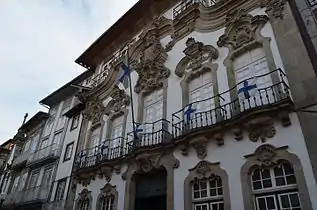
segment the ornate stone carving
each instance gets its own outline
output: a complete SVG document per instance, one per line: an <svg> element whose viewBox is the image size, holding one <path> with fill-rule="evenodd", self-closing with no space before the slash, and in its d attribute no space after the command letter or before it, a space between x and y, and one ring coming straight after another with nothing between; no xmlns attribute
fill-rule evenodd
<svg viewBox="0 0 317 210"><path fill-rule="evenodd" d="M191 76L194 77L198 76L203 73L201 68L204 63L212 61L212 59L217 59L219 54L217 49L214 47L210 45L205 45L201 42L196 41L194 38L189 38L186 42L186 47L184 51L185 57L181 59L176 68L175 73L177 76L182 77L185 71L188 70L192 70L191 72Z"/></svg>
<svg viewBox="0 0 317 210"><path fill-rule="evenodd" d="M85 172L77 173L75 178L79 184L81 184L85 187L89 185L91 181L91 180L95 180L95 172L93 171L89 172Z"/></svg>
<svg viewBox="0 0 317 210"><path fill-rule="evenodd" d="M181 152L181 153L183 156L187 156L188 154L189 145L186 143L182 144L181 144L179 148Z"/></svg>
<svg viewBox="0 0 317 210"><path fill-rule="evenodd" d="M274 126L274 122L272 118L268 117L261 117L263 118L258 118L251 121L247 124L247 128L249 132L249 139L253 142L257 142L259 138L260 138L262 142L266 142L266 138L271 138L275 135L276 131L275 127Z"/></svg>
<svg viewBox="0 0 317 210"><path fill-rule="evenodd" d="M216 133L213 137L215 140L217 145L220 146L224 145L224 137L223 139L224 135L224 134L220 132L218 133Z"/></svg>
<svg viewBox="0 0 317 210"><path fill-rule="evenodd" d="M162 155L163 154L157 154L159 153L154 154L150 154L144 153L146 154L141 154L136 157L136 163L140 171L147 172L148 172L155 168L159 167L159 162Z"/></svg>
<svg viewBox="0 0 317 210"><path fill-rule="evenodd" d="M94 125L101 123L105 109L105 108L102 102L99 98L95 98L95 99L88 102L86 108L86 109L83 114L85 118L92 122L93 126Z"/></svg>
<svg viewBox="0 0 317 210"><path fill-rule="evenodd" d="M268 17L264 15L259 15L253 16L249 14L243 9L239 9L232 12L227 15L226 20L226 26L225 33L219 39L217 43L219 47L226 46L233 49L233 51L238 51L242 50L246 46L248 46L252 44L256 44L256 31L260 31L268 20Z"/></svg>
<svg viewBox="0 0 317 210"><path fill-rule="evenodd" d="M217 174L217 171L215 171L215 167L219 167L219 163L212 163L202 160L204 161L200 161L194 168L190 169L189 170L190 174L191 172L193 176L192 177L193 180L197 179L210 178L210 177L215 175L214 173L216 172Z"/></svg>
<svg viewBox="0 0 317 210"><path fill-rule="evenodd" d="M114 168L114 170L116 174L120 174L121 172L121 165L117 164L119 165L115 165Z"/></svg>
<svg viewBox="0 0 317 210"><path fill-rule="evenodd" d="M89 194L92 192L90 191L89 190L85 188L86 189L84 189L79 193L79 197L81 200L85 200L89 199Z"/></svg>
<svg viewBox="0 0 317 210"><path fill-rule="evenodd" d="M282 113L281 111L278 115L278 117L281 121L283 126L286 127L290 125L291 125L291 120L288 112L284 111Z"/></svg>
<svg viewBox="0 0 317 210"><path fill-rule="evenodd" d="M112 92L110 95L110 96L112 99L107 105L105 109L105 112L106 114L112 116L110 117L114 117L123 113L123 108L129 105L130 103L130 99L129 95L126 94L124 90L120 89L116 84L113 88Z"/></svg>
<svg viewBox="0 0 317 210"><path fill-rule="evenodd" d="M106 197L111 195L115 196L117 195L116 186L110 185L112 184L107 183L104 187L99 190L101 191L99 196L102 197Z"/></svg>
<svg viewBox="0 0 317 210"><path fill-rule="evenodd" d="M161 29L158 24L159 22L164 21L163 18L154 20L153 24L148 29L141 33L140 38L140 42L136 44L138 44L138 55L131 63L132 68L137 72L139 76L135 86L134 91L137 93L143 92L144 93L149 93L155 89L163 87L163 83L164 79L168 78L170 74L170 70L164 66L168 56L163 47L160 41L160 33Z"/></svg>
<svg viewBox="0 0 317 210"><path fill-rule="evenodd" d="M276 157L276 148L271 145L263 145L256 149L256 150L254 154L257 160L261 162L262 164L266 166L270 166L277 163L277 160L273 159Z"/></svg>
<svg viewBox="0 0 317 210"><path fill-rule="evenodd" d="M287 0L261 0L260 3L260 7L266 7L266 11L267 13L270 17L283 19L283 12L286 1Z"/></svg>
<svg viewBox="0 0 317 210"><path fill-rule="evenodd" d="M103 179L101 178L106 178L104 179L108 182L110 182L112 176L113 170L113 168L105 166L100 166L97 172L97 173L99 177L99 178Z"/></svg>
<svg viewBox="0 0 317 210"><path fill-rule="evenodd" d="M240 128L234 128L232 132L233 132L234 138L238 141L242 140L243 138L243 130Z"/></svg>
<svg viewBox="0 0 317 210"><path fill-rule="evenodd" d="M207 145L208 141L206 137L199 137L191 141L190 142L190 143L196 151L197 155L198 158L203 160L207 155Z"/></svg>

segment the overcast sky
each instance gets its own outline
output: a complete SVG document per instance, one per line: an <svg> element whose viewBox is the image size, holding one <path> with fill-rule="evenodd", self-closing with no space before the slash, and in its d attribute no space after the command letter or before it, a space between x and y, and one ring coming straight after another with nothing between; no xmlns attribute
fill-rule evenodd
<svg viewBox="0 0 317 210"><path fill-rule="evenodd" d="M33 116L38 110L47 110L38 104L40 100L85 70L85 69L74 63L75 59L94 41L132 6L138 1L136 0L118 0L114 1L106 0L0 0L0 24L1 28L0 39L0 142L3 142L10 138L14 135L21 124L25 113L29 112L29 118Z"/></svg>

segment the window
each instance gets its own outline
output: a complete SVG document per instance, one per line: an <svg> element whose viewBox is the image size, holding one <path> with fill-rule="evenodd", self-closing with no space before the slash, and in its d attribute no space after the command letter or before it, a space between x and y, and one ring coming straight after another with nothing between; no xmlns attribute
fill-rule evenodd
<svg viewBox="0 0 317 210"><path fill-rule="evenodd" d="M20 175L19 175L15 177L12 187L11 192L15 192L18 186L20 178Z"/></svg>
<svg viewBox="0 0 317 210"><path fill-rule="evenodd" d="M60 132L58 133L56 133L53 138L53 144L58 145L60 145L62 140L62 134L64 133Z"/></svg>
<svg viewBox="0 0 317 210"><path fill-rule="evenodd" d="M236 81L236 84L238 84L237 90L241 90L243 87L251 85L256 85L256 88L251 88L253 89L248 90L248 95L247 97L243 91L237 96L244 102L240 107L248 108L255 105L254 101L248 102L244 101L246 98L255 96L257 99L257 104L268 103L268 96L272 96L271 89L266 89L272 85L271 75L268 75L255 78L254 77L262 75L269 73L269 69L268 68L266 59L265 54L262 48L258 48L253 50L249 51L238 57L233 61ZM256 96L261 94L262 98L260 101L260 97L256 97ZM247 81L247 84L243 82L241 81Z"/></svg>
<svg viewBox="0 0 317 210"><path fill-rule="evenodd" d="M43 136L45 136L49 135L53 127L54 122L56 117L57 111L57 107L54 107L50 109L49 114L50 115L48 121L47 119L45 127L44 129Z"/></svg>
<svg viewBox="0 0 317 210"><path fill-rule="evenodd" d="M51 168L46 168L43 175L42 184L44 186L48 186L46 187L50 186L51 182L51 181L53 170L52 166Z"/></svg>
<svg viewBox="0 0 317 210"><path fill-rule="evenodd" d="M31 138L25 143L24 147L23 152L25 152L29 150L32 139Z"/></svg>
<svg viewBox="0 0 317 210"><path fill-rule="evenodd" d="M26 171L22 176L21 179L18 189L18 191L22 191L24 189L26 181L27 175L28 175Z"/></svg>
<svg viewBox="0 0 317 210"><path fill-rule="evenodd" d="M92 131L92 133L90 143L90 153L93 155L98 153L98 151L100 140L100 135L101 129L100 127Z"/></svg>
<svg viewBox="0 0 317 210"><path fill-rule="evenodd" d="M163 89L161 89L153 92L149 95L145 96L144 101L144 112L143 123L153 123L163 118ZM143 129L144 133L151 132L152 132L152 124L146 124ZM162 127L162 125L158 124L155 124L154 130L153 132L160 130Z"/></svg>
<svg viewBox="0 0 317 210"><path fill-rule="evenodd" d="M112 195L108 196L106 196L101 198L101 210L113 210L114 208L114 196Z"/></svg>
<svg viewBox="0 0 317 210"><path fill-rule="evenodd" d="M252 185L252 189L255 201L256 209L261 210L281 209L300 210L301 206L299 200L297 185L294 170L291 164L287 162L284 162L280 164L270 168L256 168L253 172L251 176Z"/></svg>
<svg viewBox="0 0 317 210"><path fill-rule="evenodd" d="M66 183L67 179L62 179L64 180L60 180L58 181L56 190L55 199L56 201L61 200L63 200L64 196L65 189L66 187Z"/></svg>
<svg viewBox="0 0 317 210"><path fill-rule="evenodd" d="M46 148L48 146L48 142L49 138L46 138L42 140L40 145L40 149Z"/></svg>
<svg viewBox="0 0 317 210"><path fill-rule="evenodd" d="M73 150L74 142L70 142L72 143L67 144L65 151L64 160L65 161L70 160L72 155Z"/></svg>
<svg viewBox="0 0 317 210"><path fill-rule="evenodd" d="M197 112L198 111L206 111L211 109L214 108L214 101L213 99L209 100L206 100L205 99L208 99L213 97L213 85L211 75L211 73L205 73L194 79L189 83L189 102L193 104L193 108L195 108ZM192 103L198 101L201 101L200 103ZM200 100L205 100L205 101L202 101Z"/></svg>
<svg viewBox="0 0 317 210"><path fill-rule="evenodd" d="M80 204L79 206L79 210L88 210L89 204L89 200L87 199L88 200L83 200Z"/></svg>
<svg viewBox="0 0 317 210"><path fill-rule="evenodd" d="M119 146L120 146L120 142L121 142L119 137L122 137L123 127L123 118L122 116L120 117L115 118L112 122L111 138L110 146L111 148L115 148Z"/></svg>
<svg viewBox="0 0 317 210"><path fill-rule="evenodd" d="M39 178L39 172L33 172L30 178L29 183L29 188L28 186L29 189L33 188L37 186L38 176Z"/></svg>
<svg viewBox="0 0 317 210"><path fill-rule="evenodd" d="M71 129L72 130L76 129L78 127L79 123L80 114L79 116L79 114L77 115L72 118Z"/></svg>
<svg viewBox="0 0 317 210"><path fill-rule="evenodd" d="M193 182L192 186L194 210L223 210L224 208L223 194L222 183L221 178L218 176L214 176L208 179L197 180Z"/></svg>

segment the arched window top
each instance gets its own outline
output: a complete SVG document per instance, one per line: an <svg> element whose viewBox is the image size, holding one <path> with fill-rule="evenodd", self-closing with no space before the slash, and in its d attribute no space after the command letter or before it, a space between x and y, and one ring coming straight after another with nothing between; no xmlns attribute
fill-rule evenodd
<svg viewBox="0 0 317 210"><path fill-rule="evenodd" d="M79 193L79 197L77 199L75 209L78 210L91 210L92 202L92 200L91 191L88 191L88 189L84 189Z"/></svg>
<svg viewBox="0 0 317 210"><path fill-rule="evenodd" d="M100 191L97 202L96 210L116 210L117 208L118 197L118 193L116 189L116 186L110 185L112 184L106 183L104 187L100 189Z"/></svg>
<svg viewBox="0 0 317 210"><path fill-rule="evenodd" d="M230 209L230 203L228 183L228 178L226 172L220 168L219 163L210 163L206 161L201 161L193 168L189 170L189 176L185 179L184 194L185 208L189 210L193 206L193 210L216 209L222 210L226 209L226 210Z"/></svg>

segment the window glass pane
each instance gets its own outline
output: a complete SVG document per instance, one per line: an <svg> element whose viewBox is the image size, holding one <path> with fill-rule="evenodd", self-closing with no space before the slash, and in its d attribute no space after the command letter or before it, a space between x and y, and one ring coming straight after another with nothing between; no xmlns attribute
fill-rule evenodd
<svg viewBox="0 0 317 210"><path fill-rule="evenodd" d="M258 204L259 210L267 210L266 205L265 198L259 198L258 200Z"/></svg>
<svg viewBox="0 0 317 210"><path fill-rule="evenodd" d="M252 180L255 181L257 181L261 179L260 174L260 170L258 169L256 169L253 174L252 176Z"/></svg>
<svg viewBox="0 0 317 210"><path fill-rule="evenodd" d="M281 202L282 209L283 208L289 208L290 207L290 203L288 197L288 195L282 195L280 196Z"/></svg>
<svg viewBox="0 0 317 210"><path fill-rule="evenodd" d="M267 169L263 169L262 172L262 179L265 179L270 178L270 171Z"/></svg>
<svg viewBox="0 0 317 210"><path fill-rule="evenodd" d="M297 193L292 194L290 196L291 206L294 207L300 207L300 205L299 198Z"/></svg>
<svg viewBox="0 0 317 210"><path fill-rule="evenodd" d="M289 175L291 176L287 176L286 179L288 185L292 184L296 184L296 179L295 175Z"/></svg>
<svg viewBox="0 0 317 210"><path fill-rule="evenodd" d="M263 180L263 188L268 188L272 187L272 183L270 179L266 179L268 180Z"/></svg>
<svg viewBox="0 0 317 210"><path fill-rule="evenodd" d="M273 197L267 197L267 199L266 200L268 209L272 210L276 208L275 206L275 202Z"/></svg>
<svg viewBox="0 0 317 210"><path fill-rule="evenodd" d="M283 164L284 170L286 175L290 174L294 174L294 171L291 165L287 163L285 163Z"/></svg>
<svg viewBox="0 0 317 210"><path fill-rule="evenodd" d="M257 182L253 182L253 189L256 190L263 188L262 187L261 182L259 181L255 181Z"/></svg>

